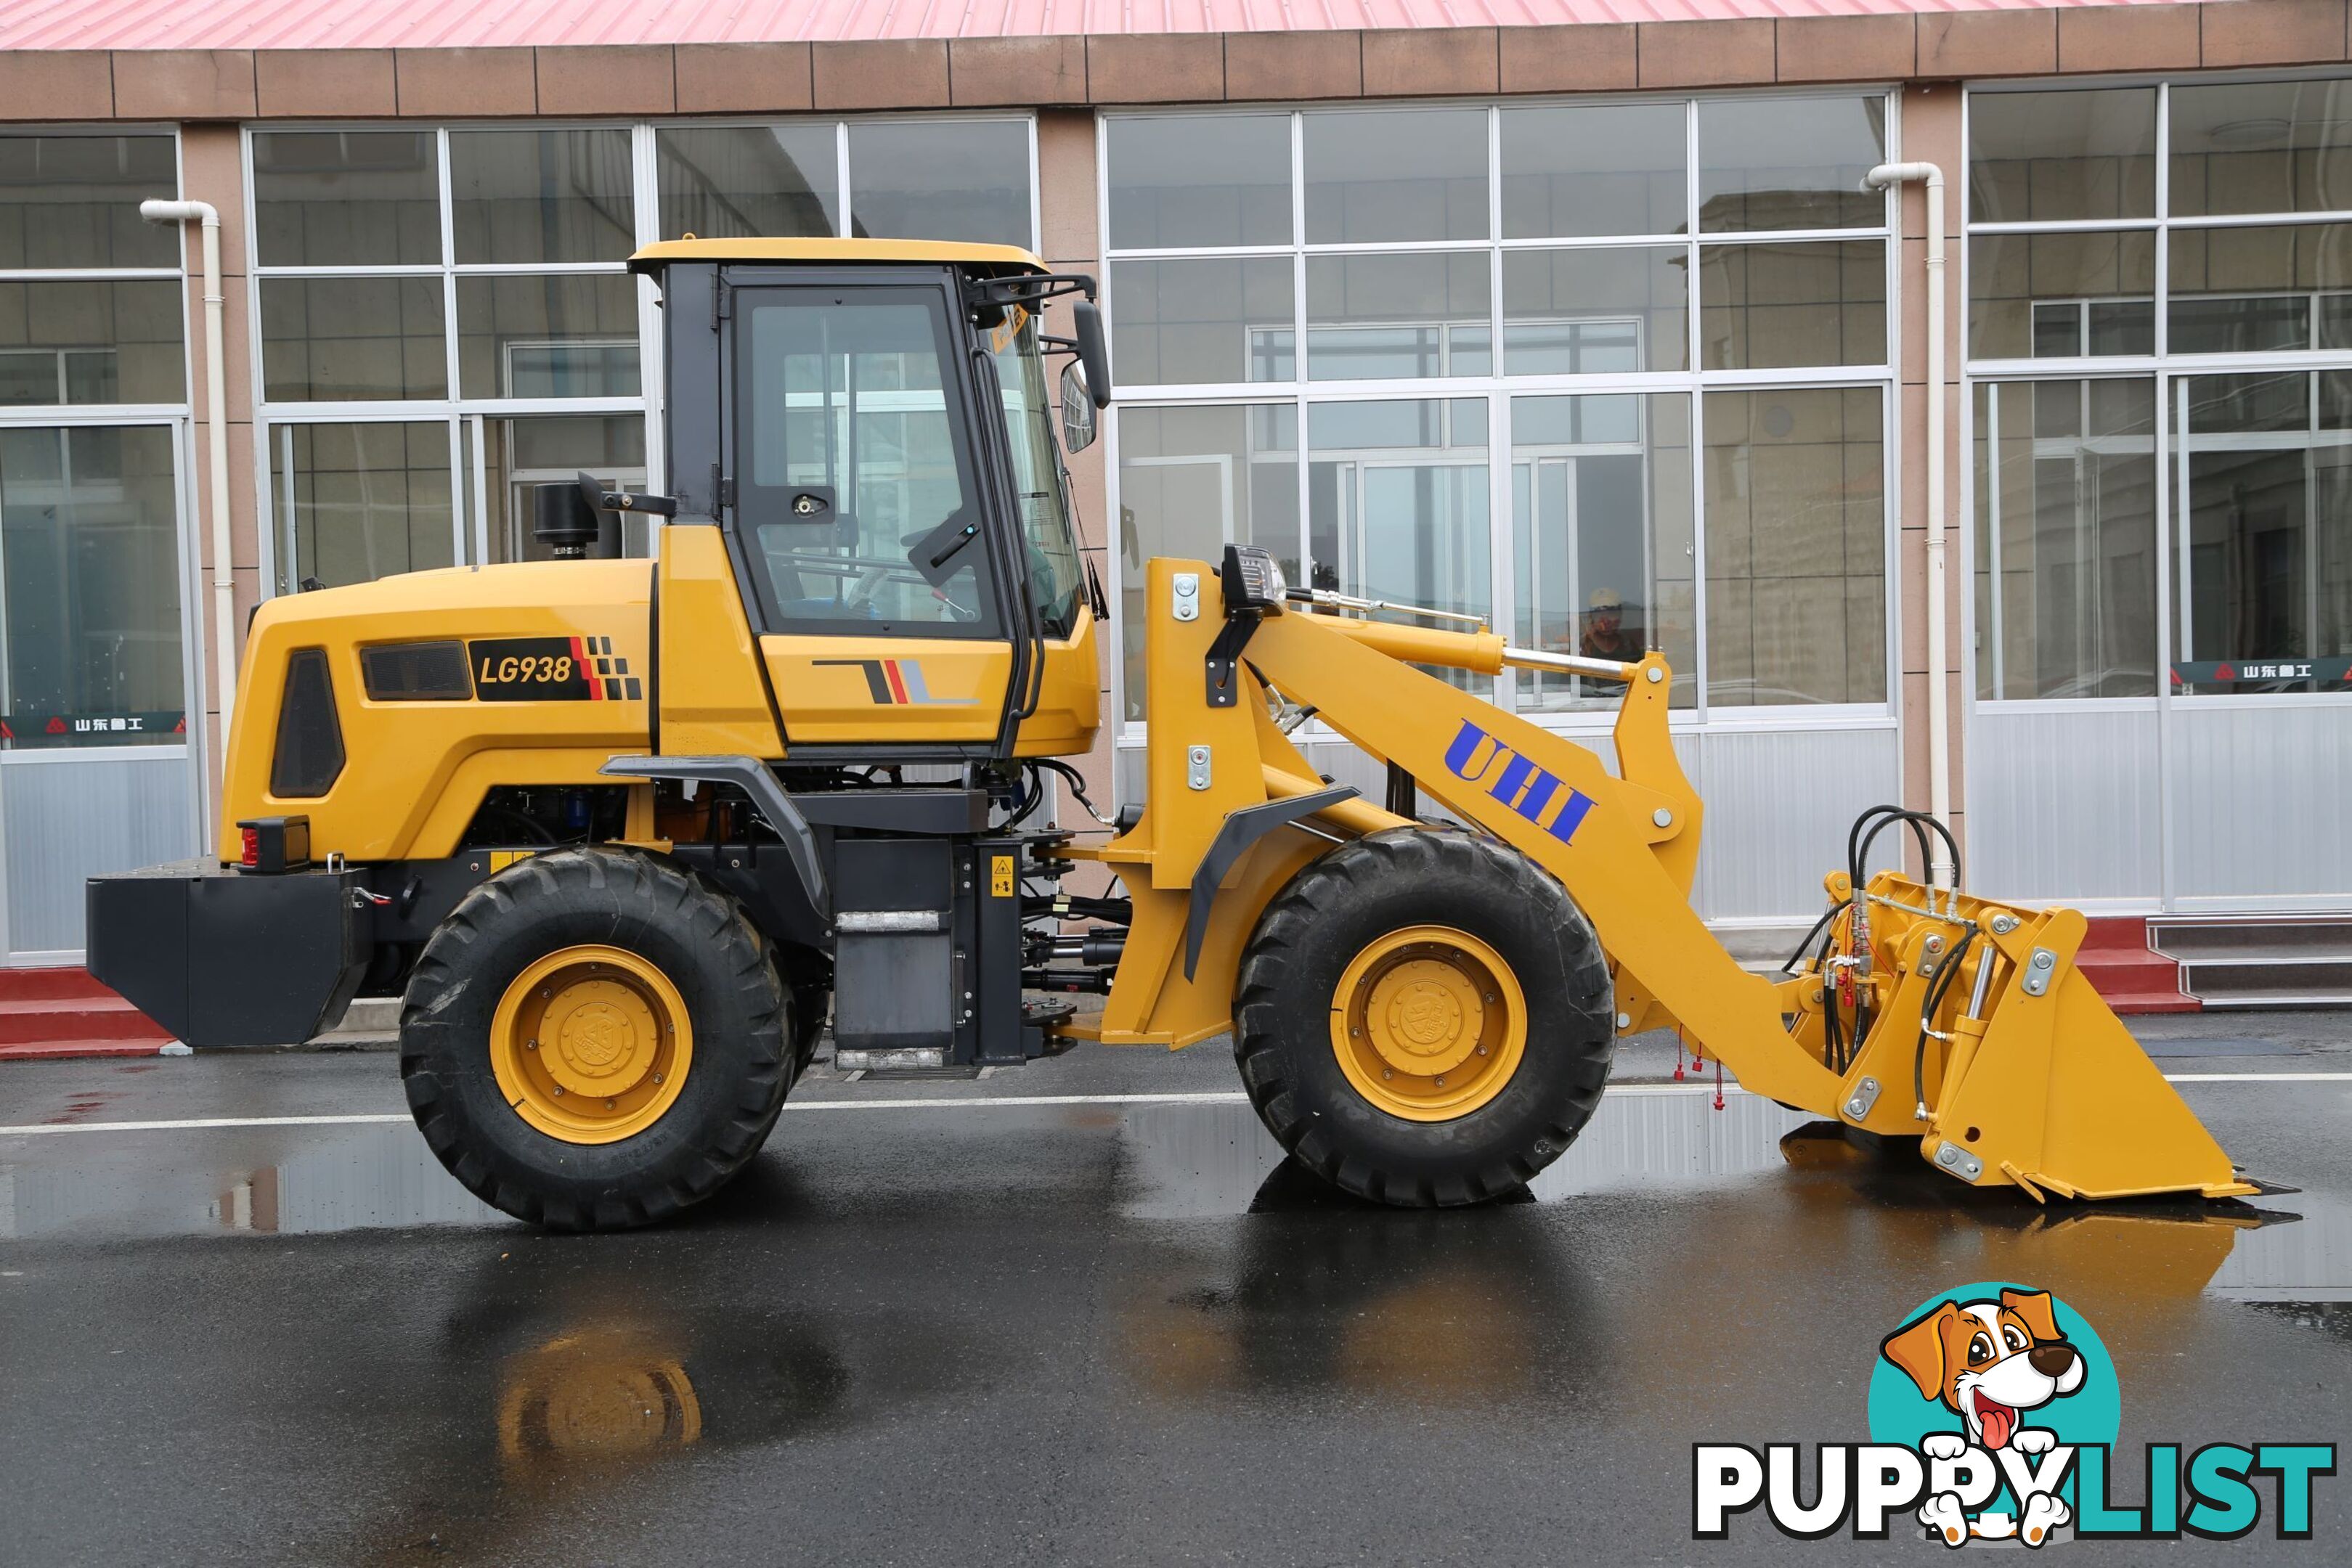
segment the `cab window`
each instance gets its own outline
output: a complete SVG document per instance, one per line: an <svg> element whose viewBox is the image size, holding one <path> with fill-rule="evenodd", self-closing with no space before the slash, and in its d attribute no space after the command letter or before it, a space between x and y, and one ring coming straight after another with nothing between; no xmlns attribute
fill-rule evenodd
<svg viewBox="0 0 2352 1568"><path fill-rule="evenodd" d="M744 402L737 507L774 632L1001 638L979 484L953 401L951 342L942 293L908 288L746 289L740 297L739 382Z"/></svg>
<svg viewBox="0 0 2352 1568"><path fill-rule="evenodd" d="M1081 591L1081 569L1071 525L1066 481L1059 453L1034 316L1018 308L989 336L1003 401L1014 489L1019 502L1024 566L1043 637L1064 638L1075 632Z"/></svg>

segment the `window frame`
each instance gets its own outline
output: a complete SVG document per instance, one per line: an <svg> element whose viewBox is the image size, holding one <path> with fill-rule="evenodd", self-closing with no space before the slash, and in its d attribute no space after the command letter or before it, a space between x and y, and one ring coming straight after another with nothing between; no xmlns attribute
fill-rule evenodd
<svg viewBox="0 0 2352 1568"><path fill-rule="evenodd" d="M150 267L0 268L0 282L158 281L173 284L181 300L183 399L173 402L0 404L0 429L163 427L173 455L174 581L178 595L183 710L193 722L204 715L204 653L211 640L201 629L207 617L191 525L197 517L194 405L196 348L189 287L190 242L184 225L175 226L176 266ZM195 742L185 734L164 743L0 749L0 768L97 759L193 761L201 752L201 726L194 727ZM0 128L0 137L154 135L171 139L174 196L186 190L185 144L177 122L28 121ZM209 810L210 786L199 768L190 792L191 825L199 831Z"/></svg>
<svg viewBox="0 0 2352 1568"><path fill-rule="evenodd" d="M2188 382L2216 378L2352 371L2352 348L2175 353L2171 346L2170 240L2175 234L2226 229L2298 228L2352 223L2352 209L2174 215L2170 207L2173 88L2347 80L2346 66L2330 67L2005 79L1964 84L1959 132L1958 302L1961 312L1958 428L1962 643L1959 672L1968 704L2003 713L2162 712L2180 704L2201 708L2352 706L2352 682L2335 691L2269 692L2178 691L2172 679L2184 620L2189 520L2180 497L2187 457L2200 443L2176 426ZM1987 383L2116 380L2152 380L2155 395L2156 528L2155 691L2148 696L1980 697L1982 633L1977 612L1979 496L1974 465L1977 388ZM1969 169L1973 118L1980 105L2010 93L2099 89L2122 87L2154 89L2155 208L2148 217L2004 222L1977 222ZM2152 353L2036 358L1967 356L1973 303L1971 240L1980 235L2139 231L2153 235ZM2315 303L2305 329L2316 342L2317 300L2331 291L2258 288L2242 297L2296 297Z"/></svg>
<svg viewBox="0 0 2352 1568"><path fill-rule="evenodd" d="M1902 157L1902 84L1868 83L1730 91L1381 100L1377 103L1248 103L1192 109L1166 105L1096 114L1097 228L1104 278L1103 308L1116 329L1119 262L1283 257L1293 262L1290 380L1123 386L1104 431L1108 516L1120 515L1120 408L1290 404L1297 408L1299 518L1304 528L1310 507L1309 409L1333 402L1486 398L1488 404L1490 607L1502 618L1516 606L1511 528L1513 438L1508 410L1513 396L1683 392L1690 398L1695 703L1669 716L1676 730L1895 727L1901 706L1898 365L1902 363L1898 192L1888 191L1876 227L1710 232L1700 227L1700 104L1721 99L1808 99L1875 98L1885 103L1886 160ZM1876 387L1882 394L1885 694L1882 701L1709 708L1706 699L1706 637L1704 394L1707 391ZM1306 240L1304 117L1322 110L1397 113L1481 108L1487 121L1488 237L1480 239L1309 243ZM1552 104L1577 107L1679 104L1685 112L1684 233L1504 238L1500 115L1505 110ZM1289 117L1292 245L1113 247L1108 227L1112 178L1109 127L1115 120L1278 114ZM1705 371L1698 265L1703 250L1746 245L1824 244L1874 240L1883 246L1886 326L1883 363L1787 369ZM1482 253L1488 256L1490 375L1336 382L1312 380L1307 363L1307 261L1339 255ZM1544 374L1506 374L1503 261L1507 252L1682 247L1686 259L1685 370ZM1605 735L1610 713L1518 708L1519 674L1507 669L1491 683L1493 699L1532 724L1591 739ZM1112 659L1109 677L1118 745L1141 745L1143 723L1127 718L1125 657ZM1108 594L1123 603L1125 563L1112 559ZM1318 721L1301 734L1313 740L1338 738Z"/></svg>
<svg viewBox="0 0 2352 1568"><path fill-rule="evenodd" d="M257 134L380 131L428 131L436 137L440 248L436 262L376 266L293 266L263 264L257 252L248 261L244 300L254 329L248 334L256 516L269 520L260 530L260 592L267 598L297 587L278 580L293 562L271 476L275 433L283 426L319 423L447 422L450 433L453 559L462 566L491 559L490 517L497 506L488 471L488 423L554 415L639 417L645 423L643 485L653 491L665 489L665 376L658 292L651 277L635 277L640 394L605 397L469 397L462 394L457 283L467 277L628 276L627 262L457 263L449 141L452 132L517 130L514 120L457 118L428 121L378 118L247 121L239 128L245 234L258 235L253 142ZM440 278L446 383L443 398L296 402L266 400L259 294L265 278L391 277ZM1037 118L1032 111L995 110L969 115L928 110L863 115L574 117L531 120L525 129L550 131L623 129L629 134L635 248L661 239L657 133L666 128L751 129L793 123L833 125L840 200L838 232L846 233L855 207L847 156L852 122L964 123L971 120L1018 121L1025 130L1029 248L1036 249L1040 223ZM648 535L648 552L656 548L658 519Z"/></svg>

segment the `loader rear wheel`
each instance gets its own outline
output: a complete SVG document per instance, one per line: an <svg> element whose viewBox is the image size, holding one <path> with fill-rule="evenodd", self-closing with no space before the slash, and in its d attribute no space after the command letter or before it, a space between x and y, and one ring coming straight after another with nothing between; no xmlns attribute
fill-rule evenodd
<svg viewBox="0 0 2352 1568"><path fill-rule="evenodd" d="M756 1153L773 1123L796 1069L791 998L760 936L731 902L680 868L638 852L592 849L531 856L476 888L431 936L409 984L402 1017L402 1071L413 1114L437 1157L478 1197L520 1218L560 1229L616 1229L663 1219L716 1192Z"/></svg>
<svg viewBox="0 0 2352 1568"><path fill-rule="evenodd" d="M1398 828L1344 845L1307 868L1269 904L1244 955L1237 979L1234 1044L1245 1087L1268 1130L1300 1161L1345 1190L1408 1207L1472 1204L1517 1189L1568 1147L1594 1111L1614 1049L1612 984L1598 938L1559 883L1517 851L1478 835Z"/></svg>

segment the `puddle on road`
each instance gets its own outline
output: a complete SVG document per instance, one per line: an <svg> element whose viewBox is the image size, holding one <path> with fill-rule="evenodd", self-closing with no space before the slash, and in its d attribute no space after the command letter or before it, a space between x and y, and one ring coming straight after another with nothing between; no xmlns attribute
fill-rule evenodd
<svg viewBox="0 0 2352 1568"><path fill-rule="evenodd" d="M1805 1118L1759 1097L1734 1093L1717 1112L1707 1094L1618 1092L1607 1096L1580 1140L1515 1203L1556 1206L1587 1197L1660 1197L1678 1226L1693 1215L1759 1206L1755 1222L1776 1233L1790 1220L1849 1223L1864 1215L1889 1247L1948 1250L1961 1237L1989 1276L2002 1251L2026 1246L2011 1277L2031 1273L2033 1249L2055 1237L2079 1253L2107 1237L2123 1255L2138 1256L2153 1244L2201 1289L2233 1299L2279 1302L2352 1301L2352 1207L2327 1194L2264 1200L2262 1208L2035 1209L2009 1193L1968 1194L1924 1166L1870 1160ZM381 1228L516 1224L476 1200L446 1174L410 1125L387 1124L115 1134L93 1134L22 1140L0 1154L0 1238L325 1233ZM1118 1145L1117 1212L1134 1221L1197 1220L1322 1211L1381 1214L1290 1164L1245 1103L1207 1103L1109 1107L1087 1105L883 1113L787 1120L782 1144L801 1187L822 1188L828 1145L884 1135L874 1117L887 1116L902 1139L911 1124L953 1118L959 1135L1012 1138L1114 1136ZM2263 1215L2305 1217L2296 1224L2262 1223ZM939 1179L957 1180L950 1159Z"/></svg>
<svg viewBox="0 0 2352 1568"><path fill-rule="evenodd" d="M299 1234L436 1225L514 1223L474 1198L442 1168L412 1124L403 1124L207 1130L182 1133L72 1134L25 1139L0 1157L0 1237L202 1235L237 1232Z"/></svg>
<svg viewBox="0 0 2352 1568"><path fill-rule="evenodd" d="M1754 1095L1731 1094L1717 1113L1708 1094L1608 1093L1575 1145L1531 1184L1538 1203L1608 1190L1705 1186L1786 1168L1779 1140L1810 1119ZM1259 1187L1285 1156L1248 1104L1139 1106L1124 1113L1119 1130L1129 1185L1123 1210L1134 1218L1170 1218L1242 1214L1261 1207Z"/></svg>

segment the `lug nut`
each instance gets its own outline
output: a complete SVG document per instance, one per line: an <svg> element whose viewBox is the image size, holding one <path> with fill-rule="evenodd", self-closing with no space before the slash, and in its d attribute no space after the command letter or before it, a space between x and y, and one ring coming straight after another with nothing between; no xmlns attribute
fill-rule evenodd
<svg viewBox="0 0 2352 1568"><path fill-rule="evenodd" d="M553 1085L553 1094L557 1097L561 1097L565 1093L565 1090L561 1084Z"/></svg>
<svg viewBox="0 0 2352 1568"><path fill-rule="evenodd" d="M605 1109L611 1110L615 1108L615 1100L608 1096L604 1102Z"/></svg>
<svg viewBox="0 0 2352 1568"><path fill-rule="evenodd" d="M1488 1055L1488 1048L1484 1045L1481 1045L1476 1048L1475 1053L1481 1057Z"/></svg>
<svg viewBox="0 0 2352 1568"><path fill-rule="evenodd" d="M1392 1080L1394 1076L1394 1072L1392 1069L1384 1068L1382 1075L1384 1080Z"/></svg>
<svg viewBox="0 0 2352 1568"><path fill-rule="evenodd" d="M525 1049L536 1051L539 1047L539 1041L534 1038L527 1040Z"/></svg>
<svg viewBox="0 0 2352 1568"><path fill-rule="evenodd" d="M1439 1075L1434 1080L1435 1086L1441 1088L1444 1086L1445 1081L1443 1075Z"/></svg>
<svg viewBox="0 0 2352 1568"><path fill-rule="evenodd" d="M664 1075L658 1071L652 1073L652 1082L658 1086L664 1082Z"/></svg>

